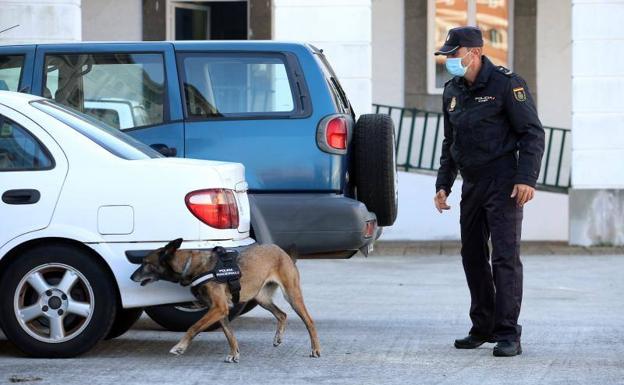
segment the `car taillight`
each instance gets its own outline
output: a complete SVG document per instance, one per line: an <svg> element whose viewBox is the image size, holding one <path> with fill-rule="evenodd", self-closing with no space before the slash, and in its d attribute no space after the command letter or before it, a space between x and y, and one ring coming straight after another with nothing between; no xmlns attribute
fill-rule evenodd
<svg viewBox="0 0 624 385"><path fill-rule="evenodd" d="M317 128L316 138L318 147L323 151L332 154L337 154L342 155L346 154L350 138L351 122L350 117L343 114L334 114L326 116L320 121Z"/></svg>
<svg viewBox="0 0 624 385"><path fill-rule="evenodd" d="M375 229L376 225L376 220L370 220L366 222L364 229L364 237L367 238L371 238L374 234Z"/></svg>
<svg viewBox="0 0 624 385"><path fill-rule="evenodd" d="M239 220L238 209L234 193L233 191L225 189L208 189L206 190L200 190L192 192L186 195L185 202L188 208L194 216L204 223L214 228L221 229L236 229L239 225Z"/></svg>
<svg viewBox="0 0 624 385"><path fill-rule="evenodd" d="M330 147L334 149L343 150L347 148L347 123L345 117L335 117L330 120L327 124L326 135L326 139L327 143Z"/></svg>

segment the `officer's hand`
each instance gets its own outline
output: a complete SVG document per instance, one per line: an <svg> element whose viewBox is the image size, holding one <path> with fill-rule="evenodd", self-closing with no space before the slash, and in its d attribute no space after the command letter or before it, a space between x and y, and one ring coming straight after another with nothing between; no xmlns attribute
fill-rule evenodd
<svg viewBox="0 0 624 385"><path fill-rule="evenodd" d="M434 198L434 203L437 210L442 214L442 210L449 210L451 207L446 203L447 197L446 192L442 189L437 192L437 193Z"/></svg>
<svg viewBox="0 0 624 385"><path fill-rule="evenodd" d="M516 198L517 205L522 208L524 204L533 199L535 193L535 189L529 185L521 184L515 184L510 198Z"/></svg>

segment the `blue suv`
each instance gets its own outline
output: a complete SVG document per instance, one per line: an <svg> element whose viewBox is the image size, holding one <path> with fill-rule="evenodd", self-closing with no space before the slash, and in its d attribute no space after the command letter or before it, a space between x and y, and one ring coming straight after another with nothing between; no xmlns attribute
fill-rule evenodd
<svg viewBox="0 0 624 385"><path fill-rule="evenodd" d="M294 245L303 258L349 258L359 250L367 253L381 233L381 227L392 225L397 215L397 183L395 157L395 136L392 121L387 115L363 114L358 120L341 85L322 51L308 44L248 41L203 41L191 42L79 43L0 46L0 88L41 95L89 114L151 146L166 156L171 156L241 162L245 165L252 213L252 235L259 243L275 243L283 247Z"/></svg>

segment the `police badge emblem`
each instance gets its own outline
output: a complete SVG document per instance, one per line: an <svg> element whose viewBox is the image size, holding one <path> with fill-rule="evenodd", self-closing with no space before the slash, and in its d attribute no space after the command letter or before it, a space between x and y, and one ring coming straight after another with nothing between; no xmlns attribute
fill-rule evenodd
<svg viewBox="0 0 624 385"><path fill-rule="evenodd" d="M457 101L455 96L453 96L449 104L448 110L449 112L453 112L455 109Z"/></svg>
<svg viewBox="0 0 624 385"><path fill-rule="evenodd" d="M514 88L513 91L514 96L517 101L522 102L526 101L526 95L525 91L523 87L517 87L519 88Z"/></svg>

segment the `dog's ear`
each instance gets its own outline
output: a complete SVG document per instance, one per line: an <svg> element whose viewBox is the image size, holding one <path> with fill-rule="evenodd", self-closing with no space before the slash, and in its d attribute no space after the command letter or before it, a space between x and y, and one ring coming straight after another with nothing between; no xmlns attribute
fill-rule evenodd
<svg viewBox="0 0 624 385"><path fill-rule="evenodd" d="M213 248L212 253L214 256L221 257L226 255L227 253L226 249L220 246L217 246Z"/></svg>
<svg viewBox="0 0 624 385"><path fill-rule="evenodd" d="M172 259L176 252L182 244L183 240L181 237L170 242L163 248L161 252L160 257L161 262L167 261L171 259Z"/></svg>

